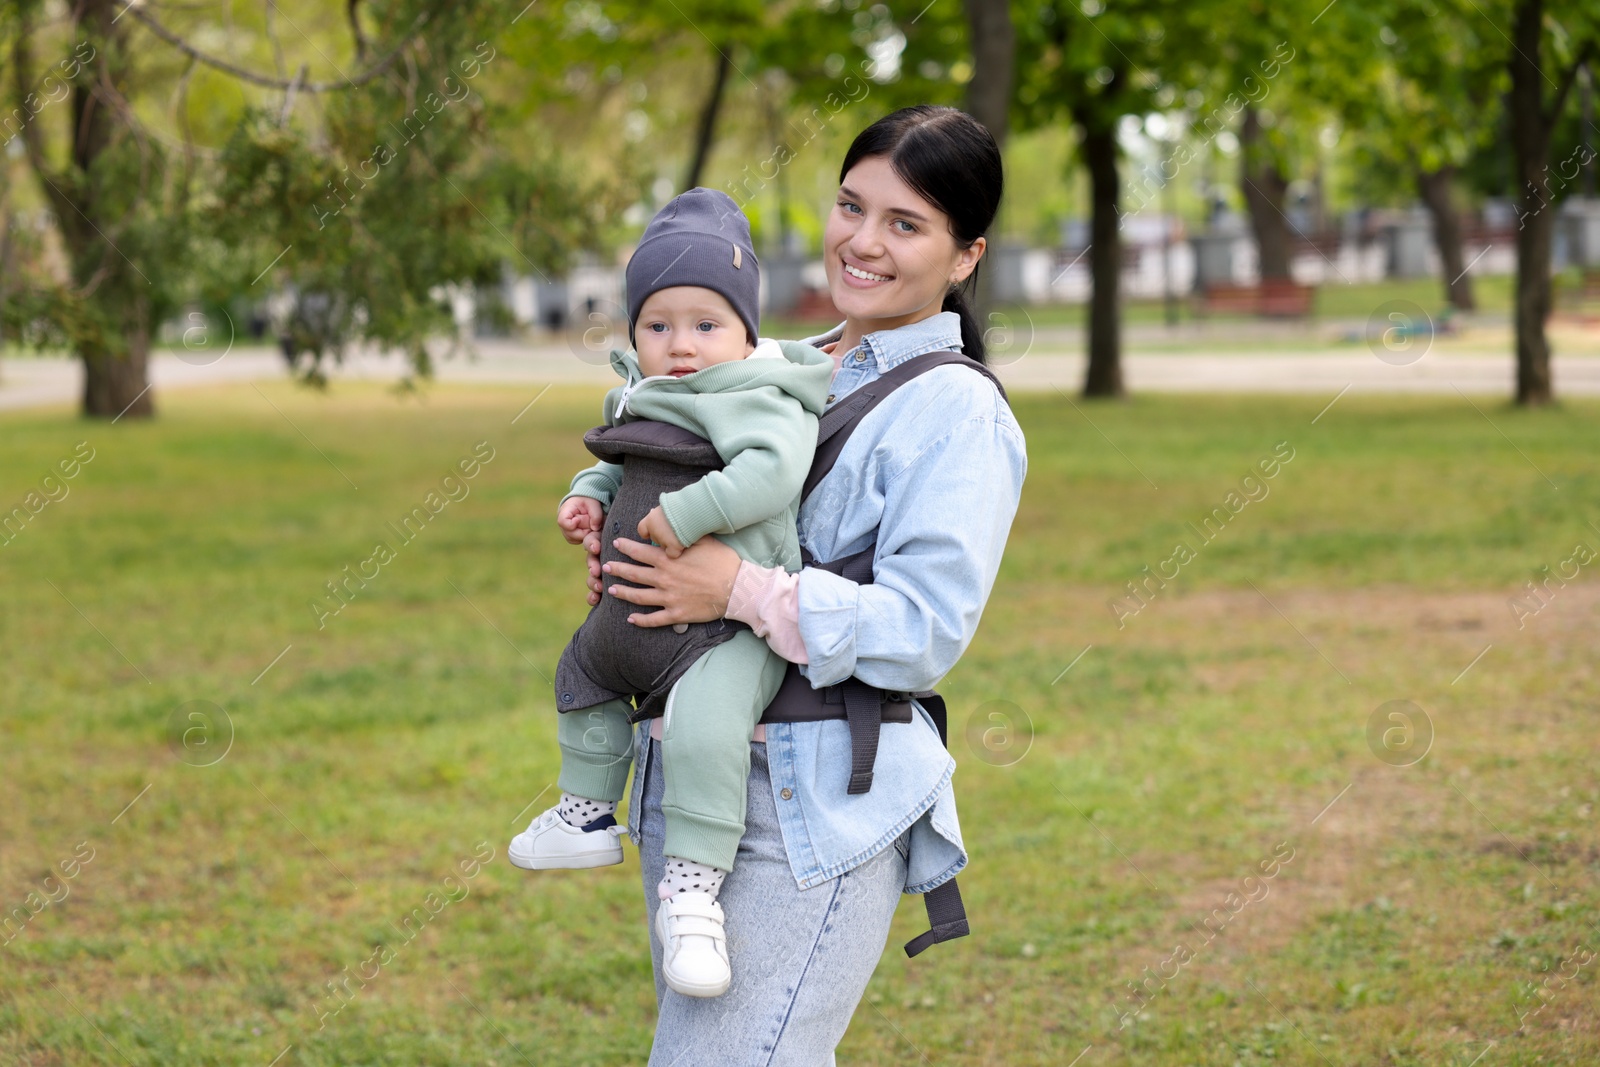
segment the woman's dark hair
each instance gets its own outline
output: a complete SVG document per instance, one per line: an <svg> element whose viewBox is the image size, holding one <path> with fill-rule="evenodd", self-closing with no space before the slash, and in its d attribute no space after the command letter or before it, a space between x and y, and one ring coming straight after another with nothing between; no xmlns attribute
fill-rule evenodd
<svg viewBox="0 0 1600 1067"><path fill-rule="evenodd" d="M1003 172L1000 152L992 135L980 122L958 108L920 105L900 109L874 122L857 136L846 153L840 172L840 183L855 165L865 158L883 157L906 184L949 217L951 232L958 246L965 250L987 231L996 214L1003 190ZM986 362L983 332L964 295L976 283L977 267L960 287L952 286L943 301L942 310L955 312L960 316L963 353L980 363Z"/></svg>

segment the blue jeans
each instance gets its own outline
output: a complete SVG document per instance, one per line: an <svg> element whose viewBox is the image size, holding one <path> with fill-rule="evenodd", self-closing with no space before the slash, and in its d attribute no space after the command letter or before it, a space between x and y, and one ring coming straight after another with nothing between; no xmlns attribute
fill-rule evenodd
<svg viewBox="0 0 1600 1067"><path fill-rule="evenodd" d="M650 1067L832 1067L834 1049L842 1038L886 945L891 921L906 879L907 835L865 863L832 880L804 891L798 890L783 843L768 772L765 744L752 742L745 833L719 899L726 913L727 946L732 968L731 989L719 998L687 998L666 988L661 975L661 947L650 934L659 1016ZM663 874L663 780L660 742L650 742L648 755L636 763L635 773L645 775L640 814L640 859L648 919L652 932L659 901L656 887Z"/></svg>

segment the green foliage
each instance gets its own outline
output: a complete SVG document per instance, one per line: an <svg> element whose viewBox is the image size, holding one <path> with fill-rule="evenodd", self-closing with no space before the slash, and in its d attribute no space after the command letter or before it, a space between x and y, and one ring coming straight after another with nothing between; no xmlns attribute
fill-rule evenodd
<svg viewBox="0 0 1600 1067"><path fill-rule="evenodd" d="M0 328L26 344L69 346L80 351L124 353L181 303L192 264L194 168L169 146L129 119L132 108L125 95L108 90L134 69L135 53L125 35L88 23L70 36L56 25L37 23L43 13L36 4L16 4L3 14L14 65L0 94L8 119L25 116L9 147L33 160L61 237L66 270L47 269L43 234L24 236L17 251L36 253L19 261L16 279L7 279L7 299L0 302ZM86 168L74 160L93 159Z"/></svg>
<svg viewBox="0 0 1600 1067"><path fill-rule="evenodd" d="M1466 166L1477 151L1492 143L1505 120L1499 101L1508 83L1503 54L1505 43L1489 20L1469 4L1448 0L1398 0L1392 3L1363 4L1329 16L1332 30L1348 43L1365 45L1340 82L1324 78L1332 102L1351 136L1348 141L1355 192L1368 201L1409 202L1416 197L1416 174Z"/></svg>
<svg viewBox="0 0 1600 1067"><path fill-rule="evenodd" d="M1140 0L1130 3L1101 4L1099 0L1047 0L1014 6L1018 38L1018 99L1022 127L1028 128L1068 119L1084 128L1111 129L1123 117L1171 107L1189 90L1202 80L1202 64L1214 55L1211 50L1216 28L1208 5L1169 0Z"/></svg>
<svg viewBox="0 0 1600 1067"><path fill-rule="evenodd" d="M513 67L497 48L512 21L495 5L394 0L351 7L363 31L353 58L328 40L335 28L311 23L310 51L335 69L323 91L263 92L251 85L242 107L222 107L230 122L206 124L223 138L215 149L193 143L188 89L196 68L206 72L214 95L194 105L207 117L217 113L217 77L236 88L247 83L206 66L174 67L179 51L133 17L89 42L95 61L82 64L78 84L102 92L105 72L125 99L85 167L67 161L66 105L41 115L37 167L70 256L70 279L52 278L44 256L29 256L27 269L5 303L4 325L27 340L82 350L117 345L138 321L148 332L188 301L222 306L242 293L257 303L282 286L295 296L295 309L279 323L312 381L321 378L321 361L357 341L404 350L421 374L429 369L428 338L453 333L445 296L456 285L492 292L508 270L543 276L565 270L581 250L605 248L616 234L615 218L640 192L639 161L619 160L602 173L587 175L539 130L538 118L506 104L506 84L540 98L567 74L568 53L546 49L536 63ZM167 31L185 39L212 40L210 15L161 10ZM53 32L20 19L9 24L23 46L45 56L67 45ZM567 51L580 57L595 34L576 33ZM241 51L261 52L271 18ZM168 99L177 102L171 118L142 105Z"/></svg>
<svg viewBox="0 0 1600 1067"><path fill-rule="evenodd" d="M222 182L210 224L242 269L230 280L237 292L281 253L275 270L299 301L290 331L296 348L310 356L309 373L317 375L322 358L356 339L406 351L419 374L429 371L428 338L454 334L446 287L464 285L491 296L508 271L546 277L567 270L579 250L602 247L609 221L638 192L626 166L615 167L609 180L584 180L546 143L526 148L494 99L493 83L509 65L496 44L504 13L487 5L453 4L448 19L431 20L427 39L408 52L404 75L385 76L327 101L318 128L278 121L260 109L243 119L222 155ZM549 60L534 77L554 77L560 68ZM413 13L403 10L396 22L408 25Z"/></svg>

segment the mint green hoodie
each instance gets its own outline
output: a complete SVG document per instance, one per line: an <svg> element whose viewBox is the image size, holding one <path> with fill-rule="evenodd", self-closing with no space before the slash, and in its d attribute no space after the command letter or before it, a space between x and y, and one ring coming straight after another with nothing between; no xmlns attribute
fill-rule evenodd
<svg viewBox="0 0 1600 1067"><path fill-rule="evenodd" d="M686 546L714 533L743 557L766 567L780 565L793 572L801 566L796 526L801 490L815 452L818 423L835 370L832 357L802 342L764 340L745 359L716 364L679 378L660 376L642 377L633 351L612 351L611 363L625 384L609 391L602 407L606 426L642 419L671 423L711 441L726 465L678 491L661 494L660 506L675 535ZM622 465L600 462L574 476L566 498L579 495L595 498L608 511L622 479ZM636 531L624 531L622 536L637 537Z"/></svg>

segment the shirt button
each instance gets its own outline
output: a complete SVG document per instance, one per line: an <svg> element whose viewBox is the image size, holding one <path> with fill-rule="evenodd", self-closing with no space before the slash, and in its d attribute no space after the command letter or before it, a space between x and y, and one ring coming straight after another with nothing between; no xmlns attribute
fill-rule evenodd
<svg viewBox="0 0 1600 1067"><path fill-rule="evenodd" d="M835 398L835 394L829 394L826 398L825 403L832 403Z"/></svg>
<svg viewBox="0 0 1600 1067"><path fill-rule="evenodd" d="M782 789L780 795L783 800L789 800L793 798L793 793L791 789L786 787L787 788Z"/></svg>
<svg viewBox="0 0 1600 1067"><path fill-rule="evenodd" d="M866 359L866 354L863 352L858 352L855 357L855 362L860 363L864 362Z"/></svg>

